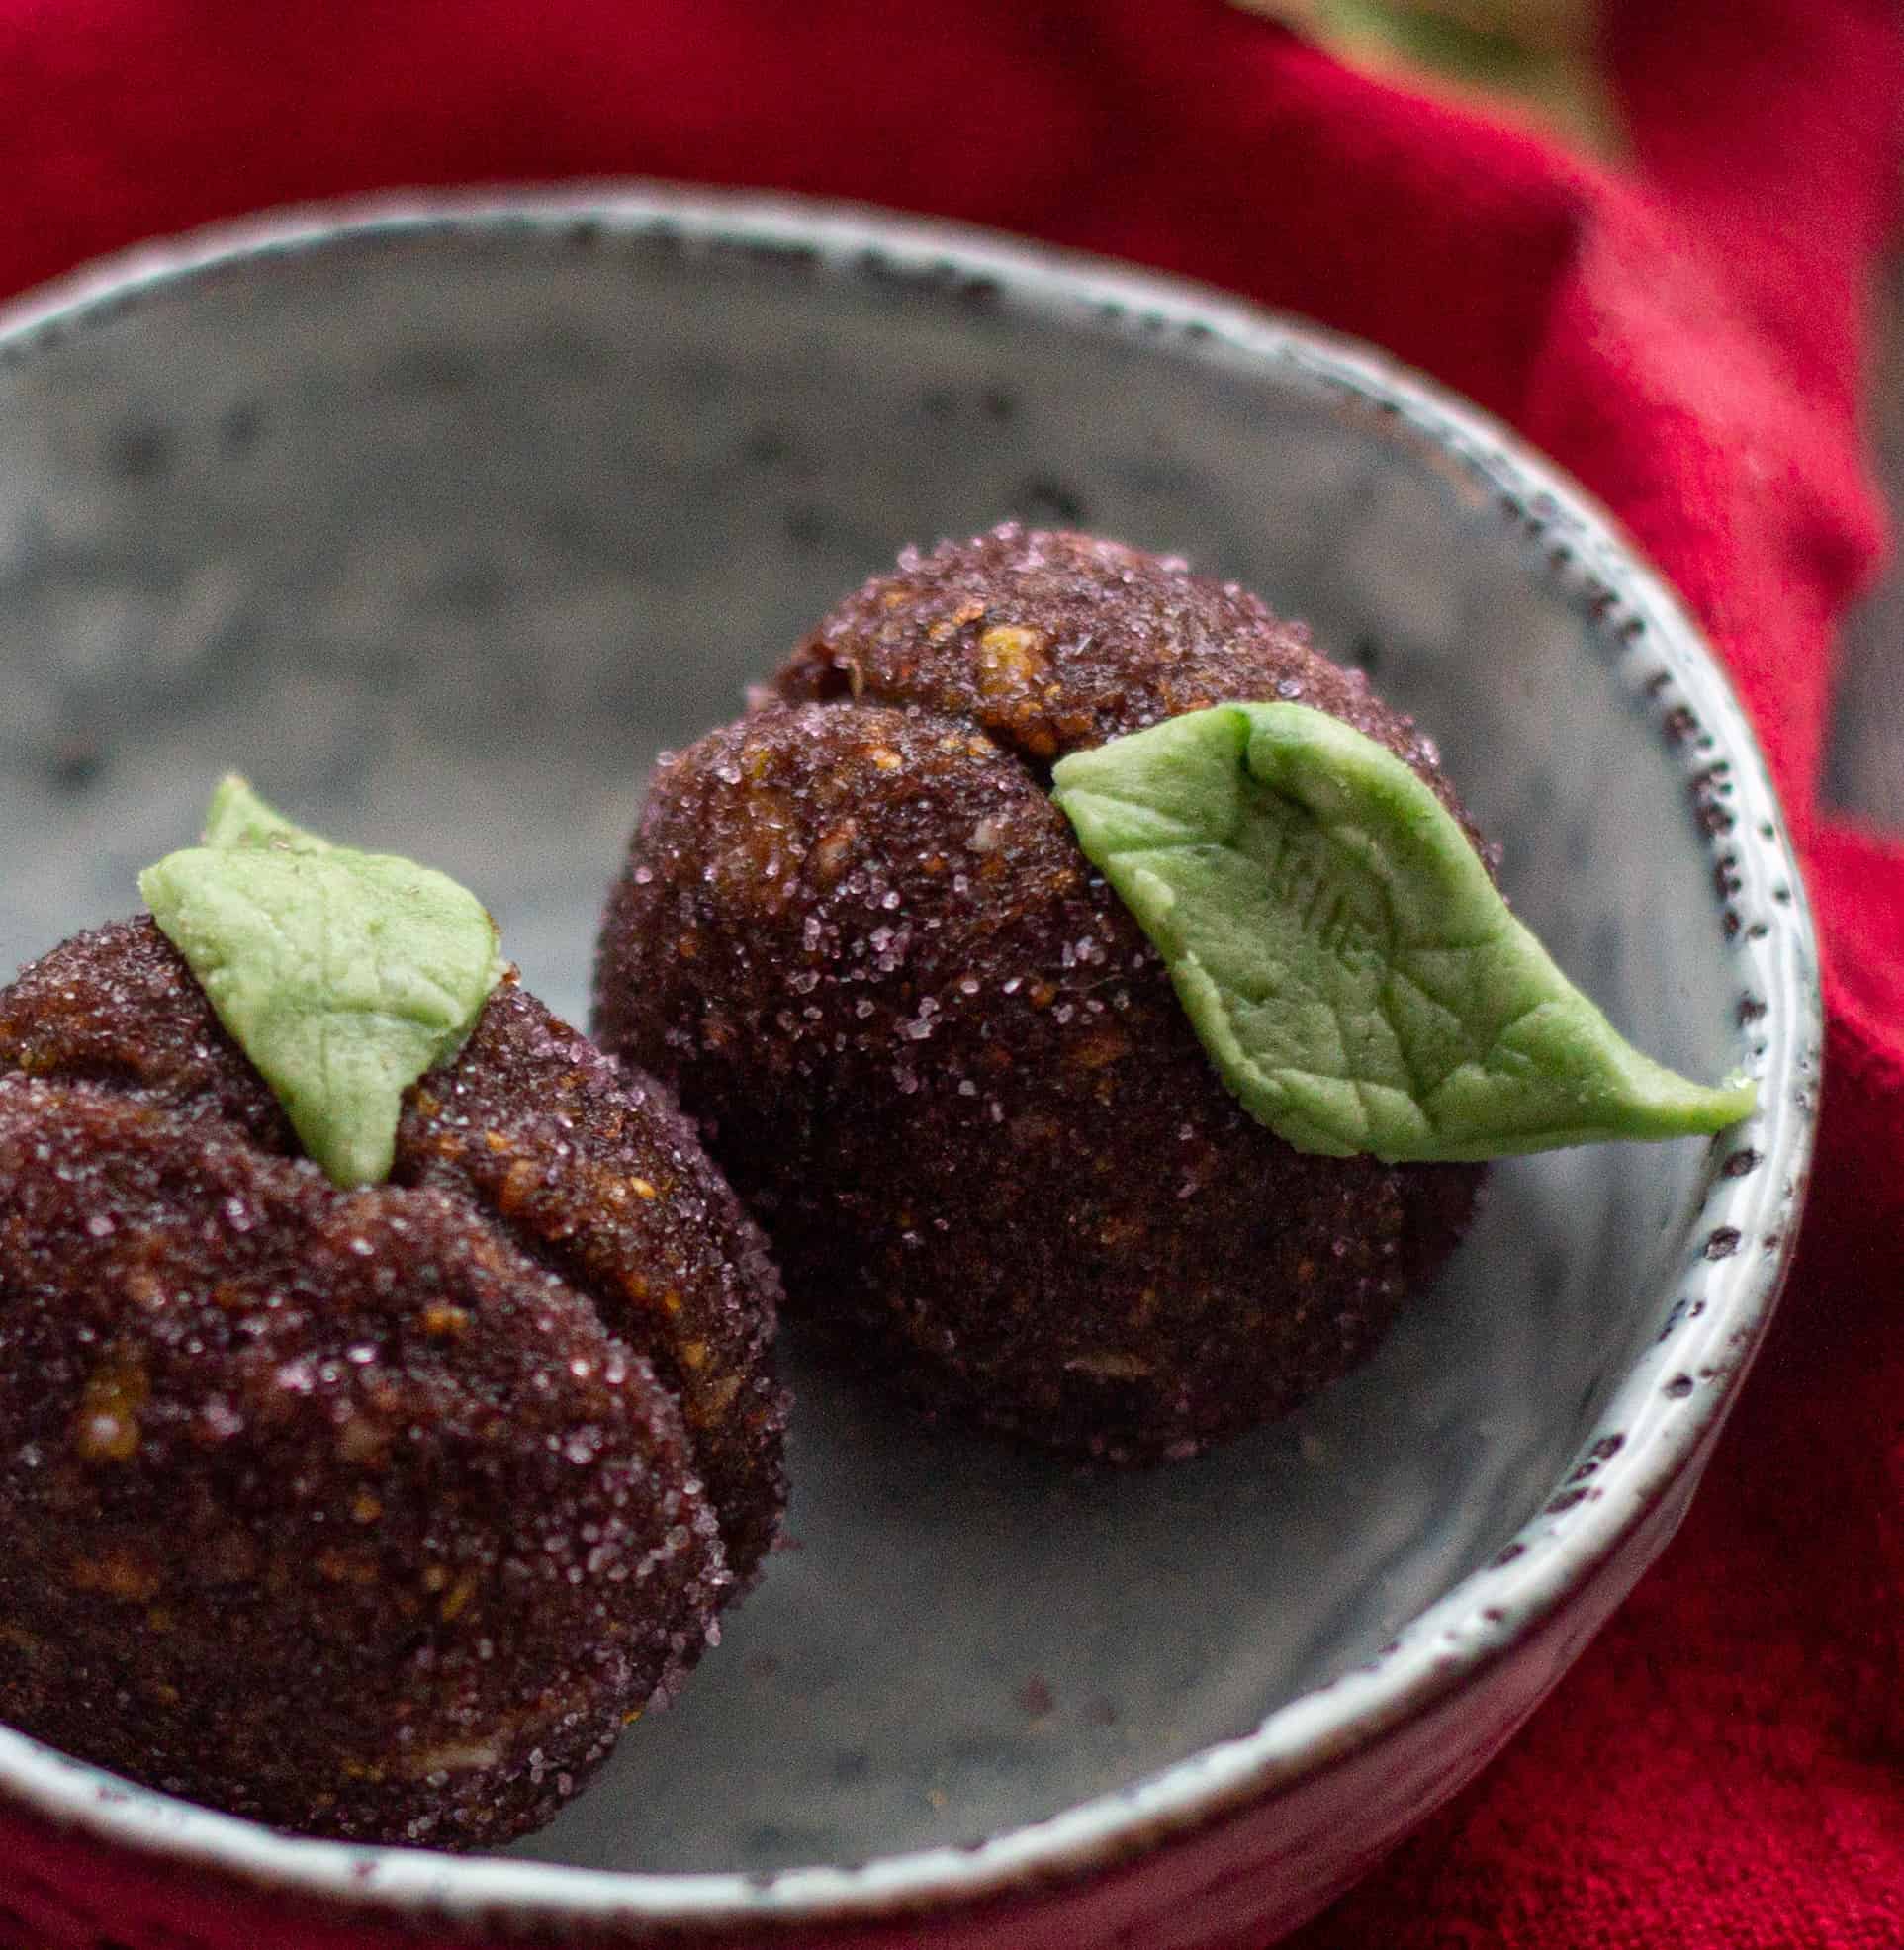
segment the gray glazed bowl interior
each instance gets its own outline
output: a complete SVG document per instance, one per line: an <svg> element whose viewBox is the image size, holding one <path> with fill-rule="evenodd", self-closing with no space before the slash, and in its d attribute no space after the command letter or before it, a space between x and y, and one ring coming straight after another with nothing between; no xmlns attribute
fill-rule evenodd
<svg viewBox="0 0 1904 1950"><path fill-rule="evenodd" d="M967 1843L1085 1808L1107 1834L1177 1762L1249 1735L1239 1769L1353 1741L1426 1685L1430 1640L1478 1659L1540 1614L1692 1452L1773 1284L1729 1247L1783 1228L1806 1142L1785 1103L1804 1087L1817 1032L1804 915L1749 738L1671 601L1552 477L1485 422L1355 348L1190 292L871 220L657 195L495 216L388 215L186 272L167 259L96 308L60 294L0 348L1 958L8 966L136 902L136 869L192 835L216 774L237 764L303 822L436 862L489 900L531 986L581 1013L598 911L656 753L728 717L808 623L905 543L970 533L1008 515L1102 530L1251 585L1433 731L1466 802L1504 846L1503 883L1562 963L1648 1051L1702 1078L1752 1066L1779 1113L1716 1146L1603 1147L1502 1165L1476 1233L1368 1368L1286 1423L1196 1462L1147 1474L1087 1475L956 1433L920 1433L807 1367L794 1341L793 1541L676 1708L635 1728L596 1787L516 1857L585 1867L736 1876ZM1572 1502L1555 1492L1611 1429L1626 1452ZM0 1734L0 1772L38 1792L30 1749ZM1730 921L1713 881L1719 847L1733 853ZM1742 997L1780 1005L1742 1027Z"/></svg>

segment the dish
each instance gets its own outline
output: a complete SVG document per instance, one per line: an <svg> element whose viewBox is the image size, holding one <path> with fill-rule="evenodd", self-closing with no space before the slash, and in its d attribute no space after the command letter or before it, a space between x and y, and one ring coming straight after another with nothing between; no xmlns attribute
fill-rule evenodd
<svg viewBox="0 0 1904 1950"><path fill-rule="evenodd" d="M187 1941L294 1940L295 1918L403 1919L478 1943L558 1918L582 1941L819 1942L851 1924L916 1943L928 1917L948 1942L1095 1942L1121 1929L1160 1950L1300 1920L1489 1757L1671 1534L1777 1288L1803 1184L1819 1028L1803 896L1748 731L1683 614L1578 491L1483 418L1362 349L1173 284L900 220L654 189L292 217L102 270L0 324L1 628L15 646L17 708L0 753L5 825L34 843L0 894L0 947L13 959L123 907L151 833L189 832L205 779L239 751L292 812L344 838L391 829L489 899L530 983L575 1014L601 888L633 820L645 755L731 714L744 676L908 536L973 532L1008 507L1181 551L1261 590L1441 734L1479 822L1512 841L1502 877L1555 954L1627 1029L1691 1075L1753 1067L1764 1108L1733 1148L1574 1152L1504 1167L1476 1235L1371 1367L1283 1427L1116 1494L949 1436L923 1437L796 1374L795 1538L680 1709L642 1730L588 1800L511 1857L473 1863L291 1842L126 1790L0 1735L0 1815L25 1926L71 1931L90 1904L134 1944L150 1917Z"/></svg>

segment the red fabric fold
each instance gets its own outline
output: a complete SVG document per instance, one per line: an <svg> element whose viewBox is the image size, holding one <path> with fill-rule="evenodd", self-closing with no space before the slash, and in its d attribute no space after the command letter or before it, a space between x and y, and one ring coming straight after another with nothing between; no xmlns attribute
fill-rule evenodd
<svg viewBox="0 0 1904 1950"><path fill-rule="evenodd" d="M1858 440L1865 275L1890 219L1904 84L1904 34L1890 0L1629 0L1610 9L1608 56L1634 140L1630 167L1609 172L1478 112L1359 75L1220 0L941 0L929 10L851 0L800 10L721 0L581 0L546 10L510 0L344 0L317 12L217 0L0 0L0 291L22 287L107 248L270 203L414 184L644 173L843 195L1013 228L1185 272L1373 338L1507 416L1605 498L1701 616L1740 683L1801 840L1828 951L1831 1031L1813 1207L1790 1294L1689 1519L1672 1551L1499 1764L1301 1940L1384 1950L1460 1946L1871 1946L1904 1941L1904 1329L1898 1244L1904 1191L1904 850L1818 812L1834 622L1876 564L1882 530Z"/></svg>

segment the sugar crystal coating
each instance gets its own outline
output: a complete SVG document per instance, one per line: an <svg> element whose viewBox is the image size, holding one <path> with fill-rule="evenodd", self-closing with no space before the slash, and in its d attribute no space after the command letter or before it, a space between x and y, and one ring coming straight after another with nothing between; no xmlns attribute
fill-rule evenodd
<svg viewBox="0 0 1904 1950"><path fill-rule="evenodd" d="M777 1284L759 1237L661 1090L614 1067L510 981L494 995L468 1044L408 1094L392 1182L341 1195L301 1157L280 1109L158 931L142 919L75 937L0 993L0 1178L10 1189L0 1240L0 1719L137 1779L280 1825L352 1838L490 1847L548 1818L603 1760L623 1723L679 1686L709 1640L716 1612L758 1568L783 1508L782 1400L770 1362Z"/></svg>
<svg viewBox="0 0 1904 1950"><path fill-rule="evenodd" d="M659 771L603 927L595 1018L603 1043L671 1081L774 1242L793 1310L855 1361L915 1397L1049 1446L1121 1461L1185 1455L1291 1407L1368 1353L1406 1292L1445 1259L1469 1219L1481 1171L1299 1154L1246 1115L1216 1075L1143 932L1087 862L1047 791L1048 765L1063 753L1223 699L1298 697L1381 741L1454 804L1423 738L1251 597L1111 542L1008 527L902 562L838 606L779 672L772 701L681 753Z"/></svg>

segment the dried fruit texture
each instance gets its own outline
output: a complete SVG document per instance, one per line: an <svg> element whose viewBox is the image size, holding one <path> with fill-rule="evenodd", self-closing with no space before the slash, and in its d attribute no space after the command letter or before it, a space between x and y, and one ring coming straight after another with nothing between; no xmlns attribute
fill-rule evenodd
<svg viewBox="0 0 1904 1950"><path fill-rule="evenodd" d="M902 563L837 608L778 677L779 702L703 740L660 771L605 920L595 998L602 1042L669 1079L771 1235L797 1314L928 1409L946 1407L1051 1447L1121 1461L1185 1455L1290 1408L1370 1351L1406 1291L1443 1261L1470 1218L1480 1168L1304 1156L1249 1118L1220 1081L1139 926L1089 865L1046 790L1048 764L1063 753L1225 698L1300 699L1345 719L1406 760L1453 806L1425 740L1252 598L1112 543L1008 528Z"/></svg>
<svg viewBox="0 0 1904 1950"><path fill-rule="evenodd" d="M896 573L873 578L835 608L780 671L773 688L785 702L846 698L935 710L972 725L1045 776L1053 759L1174 716L1228 701L1300 701L1337 717L1391 749L1428 781L1451 810L1458 810L1431 743L1371 693L1362 672L1341 669L1314 650L1306 626L1282 621L1241 586L1190 576L1184 563L1083 535L1031 531L1007 524L969 543L902 554Z"/></svg>
<svg viewBox="0 0 1904 1950"><path fill-rule="evenodd" d="M510 981L492 997L469 1043L408 1096L392 1183L342 1194L302 1158L276 1100L222 1028L176 952L144 919L74 938L0 993L0 1179L10 1187L0 1272L0 1720L140 1780L281 1825L353 1838L490 1847L548 1818L606 1756L623 1722L679 1685L708 1640L716 1611L758 1567L779 1520L783 1406L769 1361L777 1285L758 1234L662 1094L614 1067Z"/></svg>

